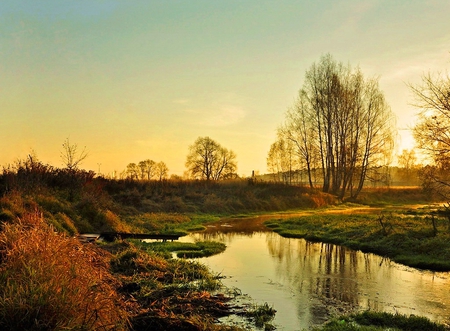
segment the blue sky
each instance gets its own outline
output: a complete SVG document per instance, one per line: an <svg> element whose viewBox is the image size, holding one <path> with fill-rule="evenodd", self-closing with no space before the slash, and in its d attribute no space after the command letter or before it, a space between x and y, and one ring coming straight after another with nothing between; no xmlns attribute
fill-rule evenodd
<svg viewBox="0 0 450 331"><path fill-rule="evenodd" d="M238 174L250 175L252 170L266 172L266 156L287 108L292 105L298 91L302 86L305 71L324 54L331 53L335 59L361 68L366 77L379 76L380 87L397 118L400 136L398 150L411 146L411 136L407 128L413 126L416 110L411 106L412 98L406 83L417 84L424 73L448 70L450 58L450 2L446 0L426 1L354 1L350 0L322 1L299 0L295 1L112 1L102 0L80 1L27 1L18 0L0 2L0 106L2 117L0 124L0 165L10 163L34 150L41 161L60 166L61 145L66 138L80 146L86 146L90 154L82 166L97 171L101 162L101 172L123 171L128 163L148 159L166 162L171 172L182 176L188 148L198 136L208 136L237 153Z"/></svg>

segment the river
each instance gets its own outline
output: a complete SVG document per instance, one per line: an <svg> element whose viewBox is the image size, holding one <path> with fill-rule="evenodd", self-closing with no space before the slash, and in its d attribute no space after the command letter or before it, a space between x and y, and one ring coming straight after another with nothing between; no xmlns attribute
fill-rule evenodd
<svg viewBox="0 0 450 331"><path fill-rule="evenodd" d="M307 329L322 324L331 317L348 312L368 309L379 311L425 316L434 321L448 323L450 316L450 273L422 271L401 265L379 256L365 253L330 244L312 243L305 240L284 238L264 227L261 223L269 217L259 217L248 219L228 219L209 227L206 232L194 233L181 239L182 241L211 240L223 242L228 246L224 253L199 260L224 277L223 284L231 288L237 288L260 304L267 302L278 311L272 324L279 330L291 331Z"/></svg>

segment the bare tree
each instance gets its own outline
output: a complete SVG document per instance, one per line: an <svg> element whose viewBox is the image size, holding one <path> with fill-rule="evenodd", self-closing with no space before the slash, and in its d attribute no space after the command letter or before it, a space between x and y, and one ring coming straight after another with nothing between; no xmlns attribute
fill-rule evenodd
<svg viewBox="0 0 450 331"><path fill-rule="evenodd" d="M419 109L418 120L416 125L413 130L414 136L418 146L429 156L433 164L426 167L422 170L422 180L424 187L450 201L450 178L449 174L450 170L450 77L448 73L444 74L438 73L434 75L430 73L422 77L422 84L417 86L410 86L415 98L414 105Z"/></svg>
<svg viewBox="0 0 450 331"><path fill-rule="evenodd" d="M280 181L291 184L293 175L294 172L298 170L297 156L294 151L294 147L292 141L283 138L282 134L279 134L277 141L271 145L268 155L267 160L267 166L269 171L273 173L275 181Z"/></svg>
<svg viewBox="0 0 450 331"><path fill-rule="evenodd" d="M155 171L156 175L159 179L161 181L167 177L169 169L165 163L161 161L155 164Z"/></svg>
<svg viewBox="0 0 450 331"><path fill-rule="evenodd" d="M236 156L234 152L223 147L209 137L199 137L189 148L189 152L187 156L186 165L191 176L195 178L210 180L219 180L230 174L235 173L236 169Z"/></svg>
<svg viewBox="0 0 450 331"><path fill-rule="evenodd" d="M138 163L139 171L139 175L141 179L145 179L149 180L153 178L155 175L157 170L156 167L156 162L152 160L148 159L147 160L141 161Z"/></svg>
<svg viewBox="0 0 450 331"><path fill-rule="evenodd" d="M140 168L139 167L136 163L129 163L127 166L126 173L128 178L133 179L131 180L139 179Z"/></svg>
<svg viewBox="0 0 450 331"><path fill-rule="evenodd" d="M414 136L420 148L430 156L436 163L447 162L446 160L450 158L450 78L448 74L444 76L441 74L434 75L429 74L422 77L422 85L410 87L415 97L415 101L414 105L419 109L419 118L417 124L414 129Z"/></svg>
<svg viewBox="0 0 450 331"><path fill-rule="evenodd" d="M88 157L88 153L85 146L80 152L77 144L71 144L68 137L62 145L63 149L60 154L61 159L63 163L68 170L77 170L79 165Z"/></svg>
<svg viewBox="0 0 450 331"><path fill-rule="evenodd" d="M403 149L402 153L399 155L397 155L398 162L399 166L404 168L407 169L411 169L414 167L417 160L414 149L409 150L407 149Z"/></svg>
<svg viewBox="0 0 450 331"><path fill-rule="evenodd" d="M310 189L314 187L313 180L313 172L318 166L318 148L315 136L315 126L307 96L305 91L300 91L299 95L293 107L286 112L286 124L279 129L279 134L294 144L300 163L303 163L306 169Z"/></svg>
<svg viewBox="0 0 450 331"><path fill-rule="evenodd" d="M297 145L298 153L305 162L309 176L309 182L312 187L312 170L314 166L322 170L322 191L338 195L342 199L348 192L352 198L356 198L360 192L371 167L378 167L385 161L389 159L387 155L393 150L393 115L380 90L376 79L365 79L359 69L354 70L350 67L336 62L329 54L322 57L318 64L313 64L306 73L304 85L294 106L286 112L286 122L282 129L285 136Z"/></svg>

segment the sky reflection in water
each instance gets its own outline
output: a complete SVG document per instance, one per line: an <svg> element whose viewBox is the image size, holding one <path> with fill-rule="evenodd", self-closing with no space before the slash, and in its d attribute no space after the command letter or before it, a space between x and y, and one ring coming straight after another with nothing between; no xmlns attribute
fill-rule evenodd
<svg viewBox="0 0 450 331"><path fill-rule="evenodd" d="M446 321L450 315L450 273L435 273L415 270L392 262L387 259L371 254L366 254L330 244L311 243L301 239L284 238L275 233L266 231L261 225L264 218L259 217L249 220L228 220L202 233L193 234L183 240L213 240L223 242L228 246L224 253L200 260L213 270L227 277L223 282L226 286L239 288L243 294L248 294L258 303L268 302L278 311L274 323L280 330L298 330L322 323L331 315L340 314L357 309L370 309L378 311L426 316L435 321Z"/></svg>

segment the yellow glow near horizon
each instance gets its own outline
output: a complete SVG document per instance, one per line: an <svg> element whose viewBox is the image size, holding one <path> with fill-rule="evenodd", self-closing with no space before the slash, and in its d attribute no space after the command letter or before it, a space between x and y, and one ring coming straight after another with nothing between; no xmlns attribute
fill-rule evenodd
<svg viewBox="0 0 450 331"><path fill-rule="evenodd" d="M44 3L18 0L0 3L0 68L1 150L0 165L11 163L34 150L42 161L60 166L61 143L67 138L81 146L86 146L90 154L82 166L97 172L99 163L103 173L122 172L128 163L148 159L163 161L168 165L170 174L183 175L188 146L199 136L209 136L237 154L238 174L248 176L254 170L265 174L267 151L275 140L277 127L283 123L285 110L291 106L303 82L305 71L325 53L331 53L336 60L360 67L366 77L378 76L381 89L395 114L399 128L414 126L414 110L409 104L412 100L406 83L418 83L422 74L431 71L445 70L449 62L450 1L439 0L431 3L415 2L411 3L368 1L364 3L340 0L331 3L303 1L263 2L252 0L241 3L200 1L179 3L167 2L78 1L71 4L50 0ZM402 130L398 151L414 146L409 136Z"/></svg>

